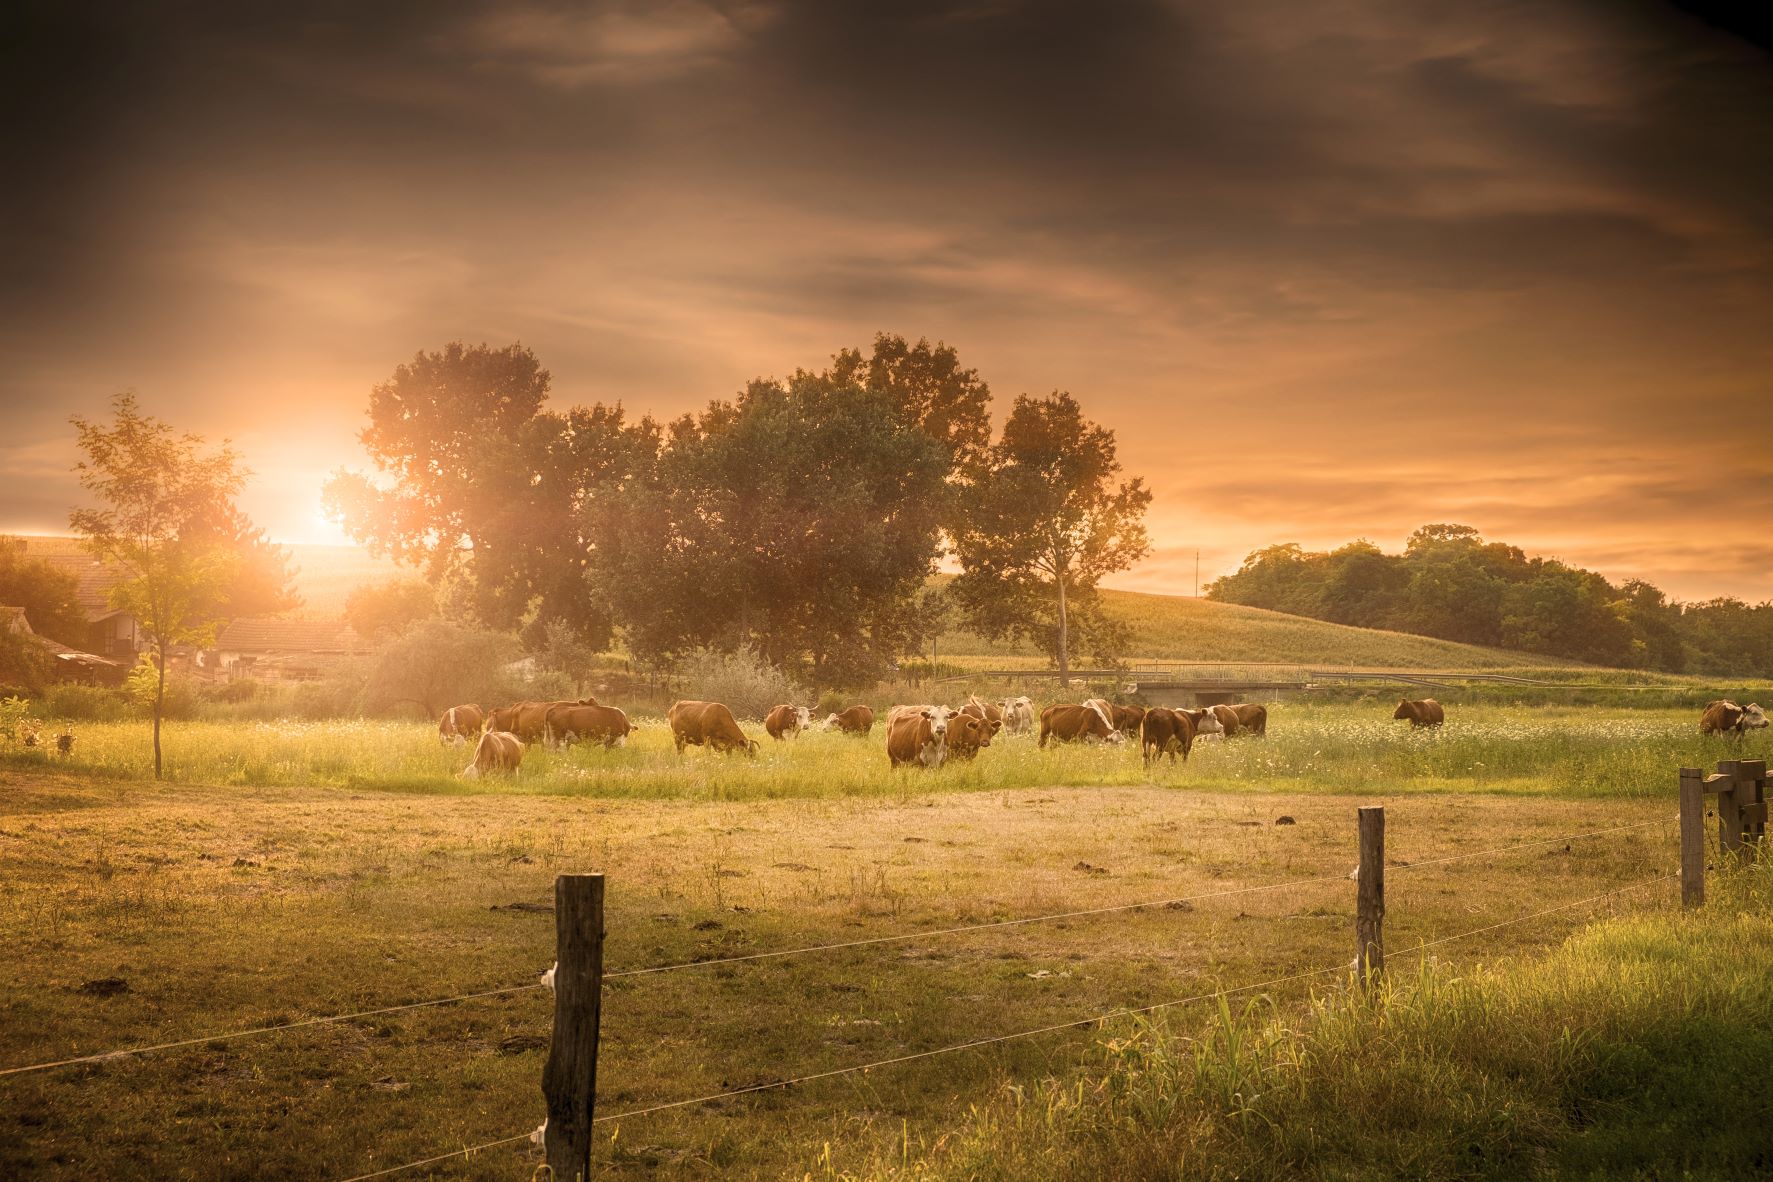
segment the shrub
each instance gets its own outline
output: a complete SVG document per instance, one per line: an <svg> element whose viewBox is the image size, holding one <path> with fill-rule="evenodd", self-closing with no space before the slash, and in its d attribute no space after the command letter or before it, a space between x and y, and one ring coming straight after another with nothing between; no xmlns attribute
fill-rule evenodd
<svg viewBox="0 0 1773 1182"><path fill-rule="evenodd" d="M681 697L723 702L739 717L760 718L777 704L803 702L811 700L812 692L749 648L730 653L698 650L677 663L676 676L682 687Z"/></svg>
<svg viewBox="0 0 1773 1182"><path fill-rule="evenodd" d="M60 684L49 687L42 697L42 709L45 715L52 718L85 721L118 722L131 717L136 711L135 706L120 689L78 684Z"/></svg>

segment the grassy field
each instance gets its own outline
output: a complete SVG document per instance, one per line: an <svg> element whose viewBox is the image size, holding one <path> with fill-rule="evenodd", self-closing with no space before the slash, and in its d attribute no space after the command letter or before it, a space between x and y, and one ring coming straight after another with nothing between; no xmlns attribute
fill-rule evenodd
<svg viewBox="0 0 1773 1182"><path fill-rule="evenodd" d="M438 744L434 729L423 724L368 721L334 722L168 723L164 739L169 779L208 785L321 786L430 794L480 792L727 801L830 797L896 798L927 791L991 791L1059 783L1077 786L1162 786L1261 793L1482 792L1597 798L1652 798L1670 792L1672 768L1701 765L1738 753L1762 757L1773 744L1763 732L1739 747L1699 735L1693 711L1471 705L1454 709L1444 729L1418 732L1390 719L1390 700L1355 704L1276 704L1266 741L1200 742L1188 764L1166 762L1148 774L1131 743L1123 747L1057 746L1040 751L1030 736L1004 736L977 761L924 772L892 771L885 756L881 727L867 741L824 732L777 744L748 724L763 746L755 760L692 749L679 759L662 720L642 718L624 748L531 749L517 778L476 787L456 777L470 754ZM0 766L122 777L142 776L149 765L147 730L141 722L79 724L73 756L66 760L36 752L0 752Z"/></svg>

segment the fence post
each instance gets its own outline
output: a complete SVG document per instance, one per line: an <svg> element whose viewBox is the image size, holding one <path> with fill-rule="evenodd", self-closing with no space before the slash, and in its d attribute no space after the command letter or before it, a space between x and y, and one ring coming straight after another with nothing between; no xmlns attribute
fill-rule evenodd
<svg viewBox="0 0 1773 1182"><path fill-rule="evenodd" d="M548 1114L543 1149L555 1182L588 1182L594 1112L603 968L604 908L604 875L558 875L555 894L558 963L554 978L555 1012L550 1052L541 1082Z"/></svg>
<svg viewBox="0 0 1773 1182"><path fill-rule="evenodd" d="M1740 857L1742 852L1742 834L1743 826L1738 805L1739 799L1737 789L1740 782L1737 761L1718 761L1717 766L1719 776L1728 780L1728 784L1718 784L1716 811L1719 824L1720 856L1734 853Z"/></svg>
<svg viewBox="0 0 1773 1182"><path fill-rule="evenodd" d="M1705 902L1705 836L1704 832L1705 804L1705 787L1702 769L1682 768L1679 773L1680 871L1682 902L1684 907L1699 907Z"/></svg>
<svg viewBox="0 0 1773 1182"><path fill-rule="evenodd" d="M1383 806L1358 808L1359 863L1357 874L1357 973L1364 986L1382 975L1384 967L1383 934L1384 900L1384 838L1385 812Z"/></svg>
<svg viewBox="0 0 1773 1182"><path fill-rule="evenodd" d="M1768 803L1765 798L1766 776L1766 764L1764 760L1742 760L1737 762L1737 788L1735 792L1740 820L1744 831L1745 847L1742 852L1745 857L1752 857L1754 850L1764 839L1768 813Z"/></svg>

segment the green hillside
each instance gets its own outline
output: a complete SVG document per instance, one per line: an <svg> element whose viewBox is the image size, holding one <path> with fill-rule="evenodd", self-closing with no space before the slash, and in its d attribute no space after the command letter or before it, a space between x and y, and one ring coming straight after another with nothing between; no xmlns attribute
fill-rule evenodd
<svg viewBox="0 0 1773 1182"><path fill-rule="evenodd" d="M1484 648L1407 634L1340 625L1288 614L1188 597L1107 590L1101 592L1109 612L1133 630L1129 655L1135 659L1246 662L1290 662L1344 666L1431 669L1567 668L1571 663L1513 651ZM994 644L970 633L957 632L940 638L940 659L962 658L969 666L989 657L1011 666L1043 662L1032 648ZM1089 665L1087 656L1075 663Z"/></svg>

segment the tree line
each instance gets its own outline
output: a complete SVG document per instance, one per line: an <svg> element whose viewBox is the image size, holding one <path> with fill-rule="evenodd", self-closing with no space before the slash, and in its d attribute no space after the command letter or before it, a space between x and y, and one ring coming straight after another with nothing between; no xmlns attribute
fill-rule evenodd
<svg viewBox="0 0 1773 1182"><path fill-rule="evenodd" d="M1308 551L1295 544L1274 545L1249 553L1239 570L1207 585L1209 599L1287 612L1343 624L1386 629L1603 665L1668 672L1742 676L1773 676L1773 602L1752 606L1731 597L1681 604L1647 581L1632 579L1616 584L1598 573L1485 539L1471 526L1431 523L1412 532L1402 553L1389 554L1364 539L1327 551Z"/></svg>
<svg viewBox="0 0 1773 1182"><path fill-rule="evenodd" d="M842 349L821 369L752 380L734 395L667 423L629 415L620 403L550 409L551 376L527 347L452 344L417 356L372 390L362 442L376 470L335 472L324 490L327 507L359 543L419 568L451 611L487 626L517 630L532 648L558 647L566 636L594 651L617 638L642 663L668 664L696 651L750 651L818 686L847 687L872 683L951 620L994 638L1024 638L1047 652L1064 675L1078 650L1112 659L1125 639L1100 610L1098 580L1141 559L1150 548L1142 519L1151 495L1139 479L1122 480L1113 433L1089 421L1070 393L1017 397L994 436L989 386L950 346L880 334L869 350ZM939 594L928 582L946 552L962 572Z"/></svg>

